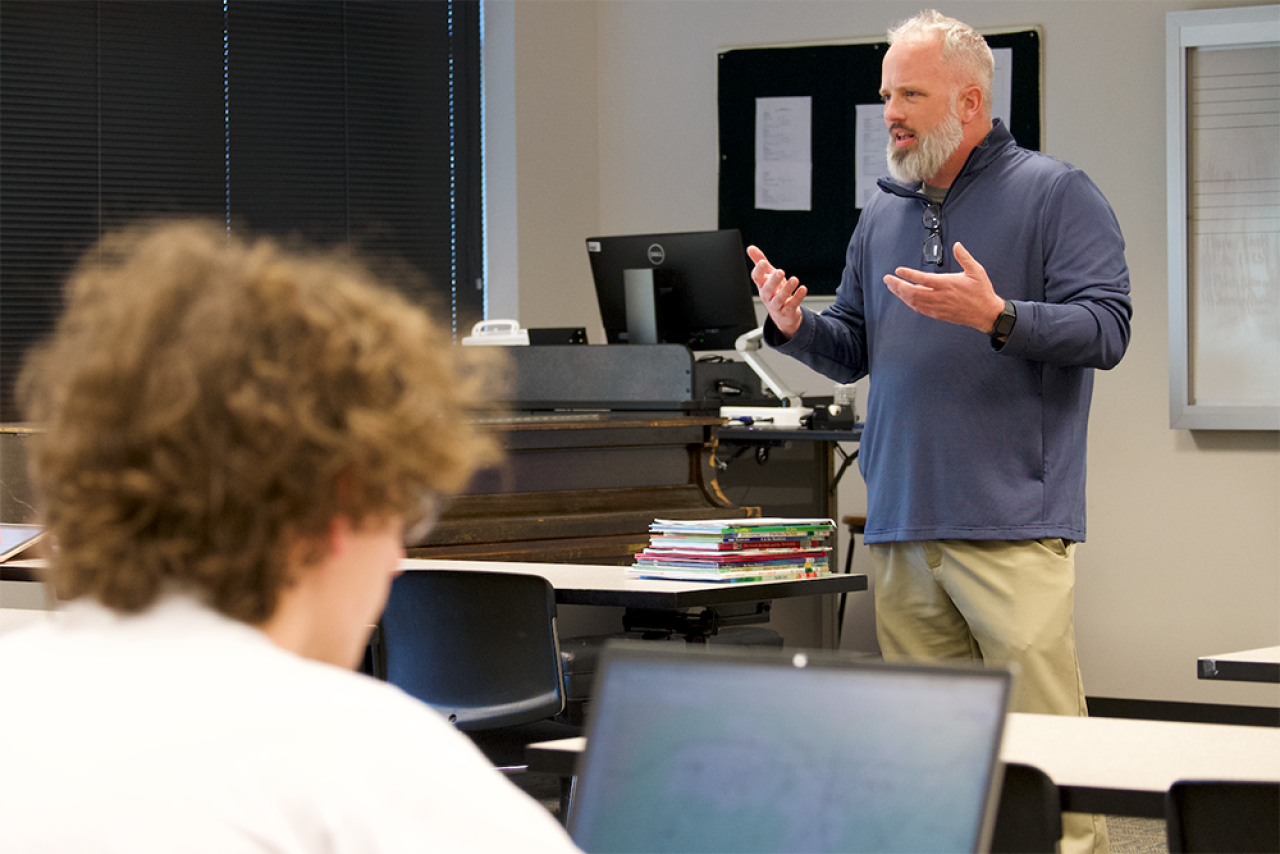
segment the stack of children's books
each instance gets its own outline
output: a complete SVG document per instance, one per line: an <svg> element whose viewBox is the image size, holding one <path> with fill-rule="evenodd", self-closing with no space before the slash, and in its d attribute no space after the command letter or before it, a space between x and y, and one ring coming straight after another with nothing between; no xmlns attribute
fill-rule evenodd
<svg viewBox="0 0 1280 854"><path fill-rule="evenodd" d="M828 558L835 523L830 519L762 517L706 520L656 520L650 526L650 545L636 555L634 565L628 568L628 573L639 577L718 582L744 582L816 577L831 574Z"/></svg>

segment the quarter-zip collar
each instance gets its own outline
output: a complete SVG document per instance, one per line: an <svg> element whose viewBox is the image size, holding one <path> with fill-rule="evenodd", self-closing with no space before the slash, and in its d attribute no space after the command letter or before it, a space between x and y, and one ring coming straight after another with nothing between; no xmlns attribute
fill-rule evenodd
<svg viewBox="0 0 1280 854"><path fill-rule="evenodd" d="M949 189L946 201L953 199L994 161L1007 146L1015 144L1013 137L1000 119L995 118L992 129L980 144L974 147L957 177ZM890 178L881 178L876 182L882 191L905 198L922 200L927 204L931 202L919 187L898 182Z"/></svg>

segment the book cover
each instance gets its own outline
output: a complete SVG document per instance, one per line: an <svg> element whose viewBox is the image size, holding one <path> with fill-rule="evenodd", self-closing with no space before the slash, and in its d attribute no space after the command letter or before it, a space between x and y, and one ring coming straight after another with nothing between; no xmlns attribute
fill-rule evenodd
<svg viewBox="0 0 1280 854"><path fill-rule="evenodd" d="M632 567L627 569L627 573L637 577L717 583L733 583L788 580L828 576L833 573L826 569L798 567L788 568L759 569L729 572L716 572L677 568Z"/></svg>

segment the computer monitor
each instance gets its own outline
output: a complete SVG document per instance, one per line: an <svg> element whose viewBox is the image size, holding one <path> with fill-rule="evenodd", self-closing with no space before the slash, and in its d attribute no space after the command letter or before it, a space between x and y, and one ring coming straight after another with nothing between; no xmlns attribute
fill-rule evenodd
<svg viewBox="0 0 1280 854"><path fill-rule="evenodd" d="M739 230L590 237L586 243L607 343L670 343L687 345L692 350L733 349L737 337L757 327L753 301L754 287L750 279L750 268Z"/></svg>

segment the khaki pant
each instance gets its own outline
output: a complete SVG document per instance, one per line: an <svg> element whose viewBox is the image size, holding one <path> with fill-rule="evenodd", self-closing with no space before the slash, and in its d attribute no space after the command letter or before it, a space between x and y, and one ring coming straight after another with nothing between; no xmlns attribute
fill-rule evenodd
<svg viewBox="0 0 1280 854"><path fill-rule="evenodd" d="M1052 539L1008 542L955 540L868 545L873 571L877 637L885 660L974 660L997 666L1013 666L1014 674L1010 711L1084 717L1087 712L1074 635L1074 544ZM1103 854L1109 850L1103 817L1064 812L1063 854Z"/></svg>

